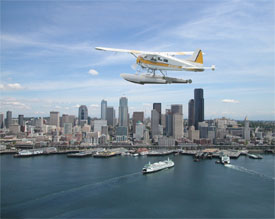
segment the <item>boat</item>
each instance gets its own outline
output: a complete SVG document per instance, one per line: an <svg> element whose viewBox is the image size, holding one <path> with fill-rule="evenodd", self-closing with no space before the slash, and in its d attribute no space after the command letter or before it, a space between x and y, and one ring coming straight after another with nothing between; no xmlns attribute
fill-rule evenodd
<svg viewBox="0 0 275 219"><path fill-rule="evenodd" d="M254 154L248 154L246 155L250 157L248 158L257 159L262 159L263 157L259 155L258 156Z"/></svg>
<svg viewBox="0 0 275 219"><path fill-rule="evenodd" d="M166 151L152 151L147 154L147 156L164 156L169 155L173 153L173 151L172 150L168 151L170 150Z"/></svg>
<svg viewBox="0 0 275 219"><path fill-rule="evenodd" d="M103 152L98 152L92 156L96 157L94 158L106 158L118 155L114 152L106 151L101 151Z"/></svg>
<svg viewBox="0 0 275 219"><path fill-rule="evenodd" d="M170 168L174 166L174 162L168 158L168 159L164 161L160 161L152 164L150 162L144 166L142 170L143 174L151 173L159 171L165 169Z"/></svg>
<svg viewBox="0 0 275 219"><path fill-rule="evenodd" d="M67 157L75 158L79 158L84 157L92 156L92 153L83 151L79 151L81 152L67 154Z"/></svg>
<svg viewBox="0 0 275 219"><path fill-rule="evenodd" d="M230 164L230 157L226 155L223 155L221 158L221 163L224 164Z"/></svg>

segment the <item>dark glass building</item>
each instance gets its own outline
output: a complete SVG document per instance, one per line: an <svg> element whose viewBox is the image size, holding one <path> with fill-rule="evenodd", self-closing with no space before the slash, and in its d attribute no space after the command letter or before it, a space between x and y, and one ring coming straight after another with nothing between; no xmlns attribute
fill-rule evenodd
<svg viewBox="0 0 275 219"><path fill-rule="evenodd" d="M195 116L195 129L198 130L198 123L204 121L204 102L203 93L203 89L199 88L194 90L194 100Z"/></svg>
<svg viewBox="0 0 275 219"><path fill-rule="evenodd" d="M161 103L153 103L153 110L156 110L159 114L159 124L161 124Z"/></svg>
<svg viewBox="0 0 275 219"><path fill-rule="evenodd" d="M188 127L194 126L195 124L195 112L194 103L194 99L191 99L188 104Z"/></svg>

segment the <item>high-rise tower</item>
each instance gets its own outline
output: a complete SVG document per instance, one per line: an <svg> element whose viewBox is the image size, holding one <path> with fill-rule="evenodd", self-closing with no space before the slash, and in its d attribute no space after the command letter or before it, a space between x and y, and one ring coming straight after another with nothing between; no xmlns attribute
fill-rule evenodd
<svg viewBox="0 0 275 219"><path fill-rule="evenodd" d="M10 127L12 124L12 112L11 111L7 111L6 114L6 128L10 128Z"/></svg>
<svg viewBox="0 0 275 219"><path fill-rule="evenodd" d="M60 125L59 112L55 112L53 111L51 112L50 113L50 125L55 125L57 128L61 126Z"/></svg>
<svg viewBox="0 0 275 219"><path fill-rule="evenodd" d="M159 114L159 124L161 124L161 103L153 103L153 109L155 109Z"/></svg>
<svg viewBox="0 0 275 219"><path fill-rule="evenodd" d="M203 93L203 89L199 88L194 90L194 100L195 116L195 129L198 130L198 123L204 121L204 102Z"/></svg>
<svg viewBox="0 0 275 219"><path fill-rule="evenodd" d="M125 97L121 97L119 103L119 126L129 127L128 126L128 99Z"/></svg>
<svg viewBox="0 0 275 219"><path fill-rule="evenodd" d="M83 123L84 122L85 124L88 120L88 110L86 105L82 105L79 107L78 122L79 125Z"/></svg>
<svg viewBox="0 0 275 219"><path fill-rule="evenodd" d="M195 100L191 99L188 104L188 127L194 126L195 122L195 114L194 101Z"/></svg>
<svg viewBox="0 0 275 219"><path fill-rule="evenodd" d="M248 141L250 140L250 133L249 122L247 118L248 117L245 117L244 124L243 134L243 138Z"/></svg>
<svg viewBox="0 0 275 219"><path fill-rule="evenodd" d="M106 100L102 100L101 103L101 119L103 120L107 120L107 101Z"/></svg>

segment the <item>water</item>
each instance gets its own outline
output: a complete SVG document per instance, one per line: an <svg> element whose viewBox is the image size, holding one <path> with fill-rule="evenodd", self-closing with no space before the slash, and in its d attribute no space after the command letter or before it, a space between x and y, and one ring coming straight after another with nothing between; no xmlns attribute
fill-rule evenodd
<svg viewBox="0 0 275 219"><path fill-rule="evenodd" d="M206 160L199 162L194 162L191 156L169 156L175 163L175 167L170 169L147 175L141 175L141 169L147 163L164 159L164 157L113 157L108 159L92 158L84 158L78 159L68 158L64 155L43 156L26 158L14 158L10 155L1 155L1 218L70 218L111 217L120 218L124 217L171 218L274 218L274 155L266 155L261 161L242 157L236 160L231 160L231 164L226 166L215 164L215 160Z"/></svg>

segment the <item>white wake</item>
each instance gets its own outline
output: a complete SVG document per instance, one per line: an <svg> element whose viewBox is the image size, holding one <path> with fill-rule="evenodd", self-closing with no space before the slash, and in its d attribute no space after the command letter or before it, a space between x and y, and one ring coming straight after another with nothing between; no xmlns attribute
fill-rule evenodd
<svg viewBox="0 0 275 219"><path fill-rule="evenodd" d="M267 176L256 171L247 169L247 168L240 166L229 164L225 164L224 166L228 168L229 168L242 172L254 175L257 175L264 178L275 180L275 177L273 177Z"/></svg>

